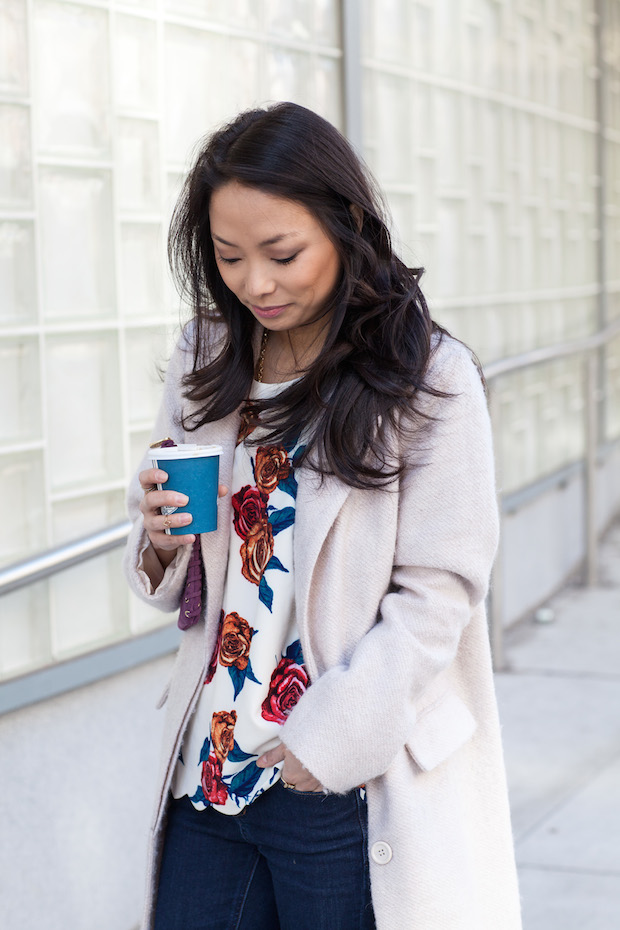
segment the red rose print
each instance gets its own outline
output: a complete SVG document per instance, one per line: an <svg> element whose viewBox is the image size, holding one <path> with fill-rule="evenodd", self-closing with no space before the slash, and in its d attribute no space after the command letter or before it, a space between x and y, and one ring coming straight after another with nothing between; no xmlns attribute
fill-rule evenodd
<svg viewBox="0 0 620 930"><path fill-rule="evenodd" d="M233 514L233 521L235 530L242 539L246 541L253 526L267 517L267 495L257 488L248 485L241 488L239 492L232 496Z"/></svg>
<svg viewBox="0 0 620 930"><path fill-rule="evenodd" d="M263 573L273 554L274 548L274 542L271 524L267 518L263 518L252 527L245 542L240 546L240 553L242 561L242 573L245 578L252 583L259 585Z"/></svg>
<svg viewBox="0 0 620 930"><path fill-rule="evenodd" d="M290 470L290 464L286 450L281 446L258 447L256 454L255 471L256 482L259 489L269 495L274 491L280 481L288 477Z"/></svg>
<svg viewBox="0 0 620 930"><path fill-rule="evenodd" d="M212 716L211 731L211 735L214 753L220 764L223 764L234 744L234 730L237 718L237 712L233 709L231 712L223 711L214 712Z"/></svg>
<svg viewBox="0 0 620 930"><path fill-rule="evenodd" d="M224 620L221 630L221 643L219 660L222 665L227 667L234 666L242 671L247 668L249 660L249 654L253 632L247 621L236 612L231 612Z"/></svg>
<svg viewBox="0 0 620 930"><path fill-rule="evenodd" d="M256 417L257 411L255 405L248 403L241 412L241 420L236 445L238 445L246 439L256 428Z"/></svg>
<svg viewBox="0 0 620 930"><path fill-rule="evenodd" d="M224 805L228 798L227 788L222 780L222 771L221 764L214 754L210 754L208 760L202 764L202 775L201 782L204 795L207 800L213 804Z"/></svg>
<svg viewBox="0 0 620 930"><path fill-rule="evenodd" d="M282 658L278 664L271 677L268 695L263 702L261 714L264 719L282 724L309 685L309 679L304 666L298 664L287 658Z"/></svg>

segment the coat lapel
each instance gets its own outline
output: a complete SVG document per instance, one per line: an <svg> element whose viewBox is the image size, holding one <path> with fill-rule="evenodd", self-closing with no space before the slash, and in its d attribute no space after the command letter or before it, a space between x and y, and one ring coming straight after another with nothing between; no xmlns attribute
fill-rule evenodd
<svg viewBox="0 0 620 930"><path fill-rule="evenodd" d="M325 476L321 485L320 477L309 469L301 468L298 474L298 492L296 502L296 509L294 543L294 561L297 623L305 624L314 567L328 533L351 490L350 486L333 476Z"/></svg>
<svg viewBox="0 0 620 930"><path fill-rule="evenodd" d="M350 488L334 476L325 477L321 486L320 477L309 469L301 468L296 475L298 482L296 505L294 540L294 557L296 612L298 623L305 620L312 576L315 564L326 536L349 492ZM264 328L257 324L253 333L254 357L258 357Z"/></svg>
<svg viewBox="0 0 620 930"><path fill-rule="evenodd" d="M351 489L347 484L332 476L325 477L321 485L320 477L309 469L301 467L297 473L298 485L294 539L294 562L297 620L303 624L306 618L313 571L325 539ZM218 593L220 604L223 596L232 512L231 496L233 463L241 416L236 411L223 420L204 425L192 441L221 445L223 449L220 465L220 483L228 485L229 493L219 506L218 532L202 534L201 543L205 567L208 567L208 590ZM219 620L218 597L209 599L207 629ZM263 328L256 325L253 335L255 354L259 351Z"/></svg>
<svg viewBox="0 0 620 930"><path fill-rule="evenodd" d="M218 504L218 531L201 534L201 547L207 582L208 600L206 630L214 629L217 624L222 600L227 567L232 505L231 501L233 460L240 423L240 418L238 412L233 412L222 420L207 424L197 432L195 442L220 445L223 451L220 460L219 483L229 487L229 494Z"/></svg>

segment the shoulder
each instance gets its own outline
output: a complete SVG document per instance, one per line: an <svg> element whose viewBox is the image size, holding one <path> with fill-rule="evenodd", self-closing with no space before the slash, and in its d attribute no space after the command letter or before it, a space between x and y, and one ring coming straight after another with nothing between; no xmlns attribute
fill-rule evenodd
<svg viewBox="0 0 620 930"><path fill-rule="evenodd" d="M227 329L224 323L218 319L214 318L207 321L203 326L199 336L199 329L195 319L190 320L183 327L170 360L169 374L176 374L185 373L193 369L196 358L199 366L207 364L215 358L226 344L227 336ZM201 341L199 346L196 345L199 337Z"/></svg>
<svg viewBox="0 0 620 930"><path fill-rule="evenodd" d="M426 376L426 382L431 389L453 395L464 393L477 395L484 397L485 392L482 374L477 361L472 351L464 344L448 334L436 333L432 337L431 350Z"/></svg>
<svg viewBox="0 0 620 930"><path fill-rule="evenodd" d="M419 390L415 398L414 425L416 430L414 443L415 455L426 452L435 443L461 444L464 450L482 438L487 444L490 432L490 423L484 379L474 354L465 344L447 334L437 334L433 339L431 354L425 376L425 389Z"/></svg>
<svg viewBox="0 0 620 930"><path fill-rule="evenodd" d="M205 318L200 329L200 338L197 320L194 318L184 325L177 344L178 348L186 352L195 352L197 338L201 339L200 349L211 355L221 350L226 341L228 333L227 327L221 318L213 316Z"/></svg>

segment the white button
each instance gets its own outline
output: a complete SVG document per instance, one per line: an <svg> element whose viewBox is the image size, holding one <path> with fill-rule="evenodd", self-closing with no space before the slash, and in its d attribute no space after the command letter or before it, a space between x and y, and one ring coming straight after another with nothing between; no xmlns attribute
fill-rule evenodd
<svg viewBox="0 0 620 930"><path fill-rule="evenodd" d="M392 859L392 849L388 843L379 841L373 844L371 848L371 856L374 861L379 864L386 864Z"/></svg>

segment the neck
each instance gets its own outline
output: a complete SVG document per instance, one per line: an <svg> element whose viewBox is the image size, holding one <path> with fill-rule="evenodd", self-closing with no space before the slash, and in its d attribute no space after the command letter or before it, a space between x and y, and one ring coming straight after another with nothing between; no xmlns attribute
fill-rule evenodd
<svg viewBox="0 0 620 930"><path fill-rule="evenodd" d="M272 331L269 337L273 347L281 353L284 358L289 357L299 366L306 367L313 362L320 352L326 339L329 327L329 315L309 324L303 325L291 330L281 331Z"/></svg>
<svg viewBox="0 0 620 930"><path fill-rule="evenodd" d="M272 382L291 380L302 375L314 361L317 357L326 339L329 323L329 319L321 319L315 323L292 330L280 331L270 331L267 338L264 358L263 373L263 381Z"/></svg>

